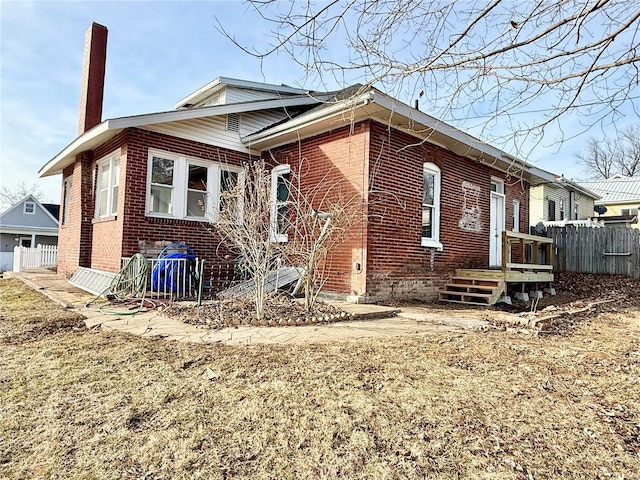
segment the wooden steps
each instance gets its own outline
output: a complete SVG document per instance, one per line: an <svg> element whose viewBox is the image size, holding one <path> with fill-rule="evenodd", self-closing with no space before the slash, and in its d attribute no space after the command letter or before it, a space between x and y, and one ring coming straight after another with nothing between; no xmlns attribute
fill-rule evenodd
<svg viewBox="0 0 640 480"><path fill-rule="evenodd" d="M505 285L504 278L501 271L485 270L456 270L456 275L444 287L439 293L439 300L448 302L481 305L491 305L497 302L504 290Z"/></svg>

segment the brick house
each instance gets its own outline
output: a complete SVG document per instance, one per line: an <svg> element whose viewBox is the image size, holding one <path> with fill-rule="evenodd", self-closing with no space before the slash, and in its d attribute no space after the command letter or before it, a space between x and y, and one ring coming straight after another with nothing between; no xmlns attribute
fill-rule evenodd
<svg viewBox="0 0 640 480"><path fill-rule="evenodd" d="M59 230L58 274L69 276L80 266L113 272L118 271L122 259L138 251L142 242L183 241L211 265L221 259L215 226L220 194L226 179L239 175L241 162L261 157L272 166L272 183L277 189L278 179L305 162L302 182L312 184L320 178L329 178L357 196L367 217L328 258L329 278L325 289L363 301L382 298L432 298L456 268L483 268L500 266L502 230L528 231L530 185L553 181L553 175L516 159L506 153L372 88L352 87L336 93L310 92L295 88L220 77L179 101L172 111L105 120L101 116L107 31L96 23L88 30L79 136L39 170L41 176L62 175L62 221ZM286 241L288 234L275 227L274 240Z"/></svg>

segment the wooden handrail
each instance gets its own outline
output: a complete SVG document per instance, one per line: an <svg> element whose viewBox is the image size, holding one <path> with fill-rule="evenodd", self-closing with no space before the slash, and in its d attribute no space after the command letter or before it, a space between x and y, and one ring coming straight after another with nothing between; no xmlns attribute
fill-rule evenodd
<svg viewBox="0 0 640 480"><path fill-rule="evenodd" d="M510 231L502 231L502 268L503 272L510 270L552 270L553 260L553 239L539 236ZM519 245L518 249L521 261L516 263L511 260L512 245L517 243ZM531 245L531 261L526 263L526 245ZM540 263L539 252L542 247L545 254L545 263Z"/></svg>

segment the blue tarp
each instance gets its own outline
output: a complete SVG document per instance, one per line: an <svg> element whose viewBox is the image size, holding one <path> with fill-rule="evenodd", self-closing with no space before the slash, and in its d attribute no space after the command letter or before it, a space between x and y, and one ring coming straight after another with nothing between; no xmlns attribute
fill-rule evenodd
<svg viewBox="0 0 640 480"><path fill-rule="evenodd" d="M162 250L152 271L151 280L153 291L166 292L171 292L179 294L183 294L195 280L195 261L196 257L193 251L186 245L179 243L169 245Z"/></svg>

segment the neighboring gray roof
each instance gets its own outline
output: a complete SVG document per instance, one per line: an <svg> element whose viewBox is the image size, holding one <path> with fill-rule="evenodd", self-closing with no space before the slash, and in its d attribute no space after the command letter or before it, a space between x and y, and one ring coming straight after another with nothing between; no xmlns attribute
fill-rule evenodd
<svg viewBox="0 0 640 480"><path fill-rule="evenodd" d="M57 232L58 226L58 219L54 217L51 211L43 206L33 195L29 195L24 198L10 207L6 210L0 213L0 229L6 231L9 229L17 229L36 230L40 231L51 230ZM25 214L23 211L25 201L34 203L36 207L33 214Z"/></svg>
<svg viewBox="0 0 640 480"><path fill-rule="evenodd" d="M626 177L617 175L608 179L589 182L580 182L579 185L599 195L602 198L596 202L596 204L629 203L640 202L640 177Z"/></svg>

